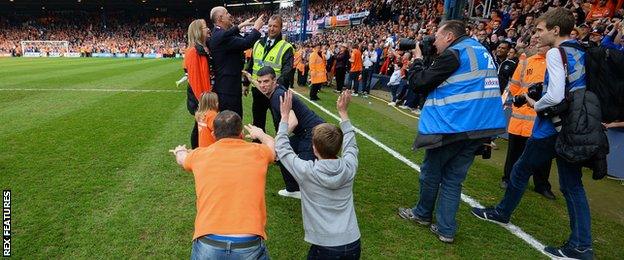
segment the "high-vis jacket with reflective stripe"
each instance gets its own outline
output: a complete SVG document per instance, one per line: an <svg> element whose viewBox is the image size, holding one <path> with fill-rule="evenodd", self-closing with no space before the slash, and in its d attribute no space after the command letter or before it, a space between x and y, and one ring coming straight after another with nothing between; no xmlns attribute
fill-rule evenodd
<svg viewBox="0 0 624 260"><path fill-rule="evenodd" d="M269 66L273 68L276 74L276 78L279 78L281 74L282 63L282 59L285 52L290 48L292 48L292 45L284 40L280 40L265 54L265 47L258 40L254 45L252 55L253 60L253 64L252 71L253 69L252 77L257 80L257 73L261 68L265 66Z"/></svg>
<svg viewBox="0 0 624 260"><path fill-rule="evenodd" d="M572 47L562 47L567 55L566 82L566 88L569 88L569 92L572 92L576 90L586 88L585 63L585 52L584 52ZM545 138L557 134L557 132L551 119L538 116L535 121L532 136L534 138ZM543 93L544 95L548 90L548 84L549 80L548 71L546 71L545 75Z"/></svg>
<svg viewBox="0 0 624 260"><path fill-rule="evenodd" d="M503 111L496 69L493 59L485 47L472 38L467 38L449 47L458 53L460 66L449 78L428 94L427 99L424 105L419 123L419 134L446 134L481 131L486 130L505 129L506 123Z"/></svg>
<svg viewBox="0 0 624 260"><path fill-rule="evenodd" d="M310 79L312 84L318 84L327 82L326 61L323 54L313 51L310 55L309 67Z"/></svg>
<svg viewBox="0 0 624 260"><path fill-rule="evenodd" d="M528 92L528 87L534 83L543 82L546 69L546 60L544 54L536 54L528 58L523 54L520 58L519 65L516 69L509 85L509 91L512 96L517 96ZM525 137L530 137L532 132L533 126L536 116L535 110L527 104L520 107L512 106L512 114L509 121L508 130L509 133Z"/></svg>

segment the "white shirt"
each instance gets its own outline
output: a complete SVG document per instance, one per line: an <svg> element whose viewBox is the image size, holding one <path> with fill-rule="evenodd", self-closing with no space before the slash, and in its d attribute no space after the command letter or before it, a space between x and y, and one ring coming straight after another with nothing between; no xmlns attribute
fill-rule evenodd
<svg viewBox="0 0 624 260"><path fill-rule="evenodd" d="M273 39L267 38L267 39L266 43L265 48L268 47L273 46L275 40Z"/></svg>
<svg viewBox="0 0 624 260"><path fill-rule="evenodd" d="M366 50L363 54L362 56L363 62L363 66L366 68L370 68L376 61L377 63L377 54L375 50L371 51ZM369 56L370 53L370 58Z"/></svg>
<svg viewBox="0 0 624 260"><path fill-rule="evenodd" d="M546 54L546 60L547 70L549 78L548 84L547 93L542 96L540 100L535 103L534 107L536 111L541 111L548 107L550 107L559 104L565 97L565 82L566 74L560 52L557 48L551 48Z"/></svg>

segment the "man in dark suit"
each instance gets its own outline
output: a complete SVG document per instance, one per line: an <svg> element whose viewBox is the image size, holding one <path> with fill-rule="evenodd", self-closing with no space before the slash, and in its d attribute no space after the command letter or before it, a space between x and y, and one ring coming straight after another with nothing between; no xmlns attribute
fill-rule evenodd
<svg viewBox="0 0 624 260"><path fill-rule="evenodd" d="M243 90L241 86L242 71L244 64L244 50L251 48L261 35L259 31L262 27L264 22L262 14L255 22L251 32L241 36L239 30L243 27L251 24L251 18L245 21L240 26L233 26L232 17L224 7L219 6L212 9L210 15L214 28L212 35L209 41L209 47L213 60L215 76L215 83L212 90L218 95L220 111L229 110L236 112L243 118L242 98Z"/></svg>

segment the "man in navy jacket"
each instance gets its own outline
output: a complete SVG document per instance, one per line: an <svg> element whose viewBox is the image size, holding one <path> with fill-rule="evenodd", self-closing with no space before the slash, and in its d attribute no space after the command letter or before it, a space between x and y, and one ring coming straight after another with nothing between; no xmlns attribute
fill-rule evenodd
<svg viewBox="0 0 624 260"><path fill-rule="evenodd" d="M218 95L220 111L229 110L236 112L243 118L242 99L243 90L241 84L242 72L244 64L244 50L251 48L261 35L259 31L262 27L264 22L264 15L261 15L255 22L251 32L241 36L239 30L246 26L251 25L251 18L245 21L238 26L233 26L232 17L224 7L218 6L211 10L210 17L214 25L214 29L211 37L209 41L209 47L213 61L215 76L215 83L212 90Z"/></svg>

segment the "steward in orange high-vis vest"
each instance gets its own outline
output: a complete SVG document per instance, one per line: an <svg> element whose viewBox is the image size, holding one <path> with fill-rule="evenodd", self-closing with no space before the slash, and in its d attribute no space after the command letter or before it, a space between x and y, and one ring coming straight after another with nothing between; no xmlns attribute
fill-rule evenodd
<svg viewBox="0 0 624 260"><path fill-rule="evenodd" d="M527 141L531 135L536 114L533 108L526 104L519 107L512 105L512 114L508 125L509 141L501 187L510 184L510 176L513 166L519 158L523 151ZM520 96L528 92L528 87L535 83L540 83L544 81L546 69L546 59L545 55L550 46L543 46L538 48L537 54L527 58L525 54L521 55L518 65L510 81L509 88L510 95L515 96ZM548 180L551 162L549 162L541 167L533 176L535 187L535 191L550 199L554 199L554 195L551 191L551 186Z"/></svg>
<svg viewBox="0 0 624 260"><path fill-rule="evenodd" d="M310 78L312 85L310 89L310 99L314 101L319 100L318 93L322 86L327 83L326 61L324 53L321 52L320 44L316 43L313 50L310 54L309 66L310 70Z"/></svg>

